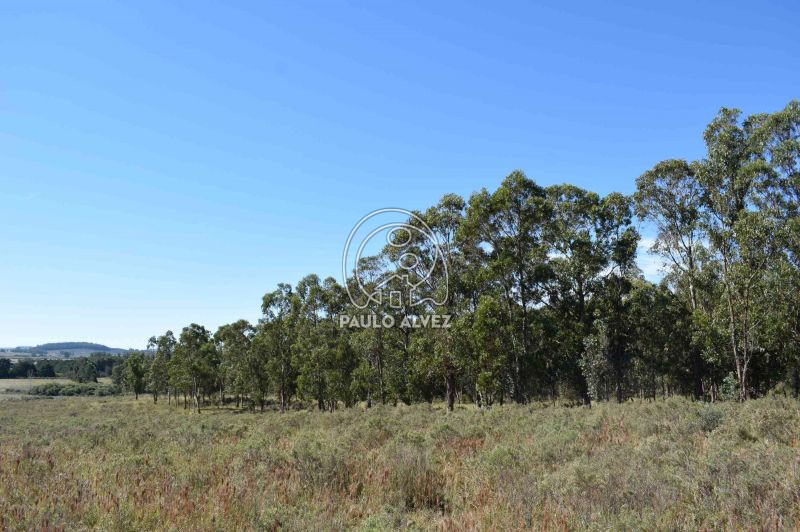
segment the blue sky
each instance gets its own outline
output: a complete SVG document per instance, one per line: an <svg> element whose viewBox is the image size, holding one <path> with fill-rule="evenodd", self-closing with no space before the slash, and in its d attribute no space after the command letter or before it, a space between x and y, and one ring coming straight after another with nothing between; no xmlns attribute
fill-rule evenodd
<svg viewBox="0 0 800 532"><path fill-rule="evenodd" d="M231 2L229 6L208 2L33 2L2 2L0 14L0 347L64 340L96 341L119 347L142 347L149 336L196 321L212 328L239 318L258 319L261 295L282 281L293 283L309 272L338 277L343 244L354 223L369 211L380 207L425 208L449 191L467 195L483 187L493 188L517 167L542 184L569 182L601 192L633 192L635 177L662 158L702 156L702 129L721 106L739 107L746 113L777 110L797 96L800 85L800 8L795 2L663 2L652 8L641 3L423 2Z"/></svg>

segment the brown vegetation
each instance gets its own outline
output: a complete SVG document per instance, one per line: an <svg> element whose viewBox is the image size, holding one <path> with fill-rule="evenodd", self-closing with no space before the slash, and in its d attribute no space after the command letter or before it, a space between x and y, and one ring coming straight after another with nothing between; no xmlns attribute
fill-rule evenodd
<svg viewBox="0 0 800 532"><path fill-rule="evenodd" d="M648 403L602 404L590 409L537 405L496 407L485 411L463 406L448 414L442 404L341 410L331 414L308 411L253 413L213 408L200 415L165 405L123 398L79 398L3 402L0 424L0 529L210 530L215 529L390 529L408 526L427 529L647 529L790 528L800 522L800 455L796 442L800 429L800 411L795 399L771 398L709 406L676 398Z"/></svg>

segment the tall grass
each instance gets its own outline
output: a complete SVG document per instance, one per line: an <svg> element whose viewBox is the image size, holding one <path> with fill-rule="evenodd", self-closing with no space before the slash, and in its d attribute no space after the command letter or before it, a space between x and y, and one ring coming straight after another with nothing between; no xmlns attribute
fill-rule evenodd
<svg viewBox="0 0 800 532"><path fill-rule="evenodd" d="M487 411L463 407L448 415L440 406L379 407L369 410L351 409L328 413L303 411L257 414L211 409L201 415L144 400L121 398L73 398L60 400L5 401L0 412L0 529L219 530L225 529L376 530L406 527L455 530L470 529L690 529L795 528L800 522L800 403L788 398L771 398L710 406L679 399L655 402L599 405L591 409L537 405L497 407Z"/></svg>

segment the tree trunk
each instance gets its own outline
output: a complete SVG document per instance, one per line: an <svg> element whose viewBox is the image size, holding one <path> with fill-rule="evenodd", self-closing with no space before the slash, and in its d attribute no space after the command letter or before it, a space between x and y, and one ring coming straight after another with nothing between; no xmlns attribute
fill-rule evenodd
<svg viewBox="0 0 800 532"><path fill-rule="evenodd" d="M692 346L691 349L693 388L693 394L695 399L700 399L704 396L703 389L703 362L702 355L696 347ZM695 266L691 248L688 253L689 261L689 288L691 309L693 316L697 309L697 299L694 278L694 274Z"/></svg>
<svg viewBox="0 0 800 532"><path fill-rule="evenodd" d="M447 398L447 409L452 412L454 410L454 406L456 393L456 385L455 372L451 369L447 368L445 381Z"/></svg>
<svg viewBox="0 0 800 532"><path fill-rule="evenodd" d="M199 414L200 412L200 400L197 379L195 376L193 383L193 395L194 405L197 413Z"/></svg>
<svg viewBox="0 0 800 532"><path fill-rule="evenodd" d="M723 281L725 286L726 300L728 313L729 333L732 351L735 363L735 367L740 388L740 400L745 399L746 379L746 371L743 371L743 367L737 343L736 332L736 324L730 282L728 278L728 269L727 256L723 254Z"/></svg>

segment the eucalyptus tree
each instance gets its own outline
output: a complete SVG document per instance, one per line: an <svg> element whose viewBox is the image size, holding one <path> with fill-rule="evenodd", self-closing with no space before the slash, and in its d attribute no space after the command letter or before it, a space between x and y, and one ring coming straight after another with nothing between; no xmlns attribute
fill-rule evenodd
<svg viewBox="0 0 800 532"><path fill-rule="evenodd" d="M587 404L592 395L587 371L591 371L595 382L600 351L610 366L616 383L618 400L622 395L622 382L630 357L622 331L627 293L630 289L630 279L636 275L635 258L638 234L633 227L631 199L615 192L603 198L596 194L571 185L557 185L545 189L552 214L546 225L545 238L548 244L549 254L545 265L543 311L547 344L545 351L552 354L546 361L552 397L556 394L555 387L559 381L568 383ZM586 351L591 334L603 336L590 341L594 351ZM594 357L594 362L582 361L586 356Z"/></svg>
<svg viewBox="0 0 800 532"><path fill-rule="evenodd" d="M192 324L182 329L176 349L174 359L180 364L184 382L191 385L190 392L196 410L199 414L203 398L202 395L213 390L218 381L217 375L218 367L218 361L216 349L209 332L205 327L197 324Z"/></svg>
<svg viewBox="0 0 800 532"><path fill-rule="evenodd" d="M167 362L168 382L168 386L172 393L176 399L176 407L178 404L178 394L183 395L183 403L184 409L188 408L188 398L191 394L192 390L192 377L189 370L189 352L185 349L179 349L179 345L177 342L171 359Z"/></svg>
<svg viewBox="0 0 800 532"><path fill-rule="evenodd" d="M447 409L453 411L460 379L464 380L470 361L470 346L468 332L471 320L467 317L472 310L468 287L464 277L468 267L461 244L466 205L464 199L455 194L447 194L434 206L410 220L410 224L419 226L420 231L415 234L413 250L416 256L421 258L417 267L421 269L420 275L425 275L429 303L411 314L426 313L430 315L447 316L447 322L440 322L441 327L417 329L425 338L415 344L415 364L424 366L428 374L437 375L444 386ZM407 328L404 332L406 340L405 348L408 349L408 335L415 329ZM414 319L422 319L420 315Z"/></svg>
<svg viewBox="0 0 800 532"><path fill-rule="evenodd" d="M314 398L320 410L325 410L328 396L327 368L330 351L329 338L332 333L325 325L326 321L323 288L318 275L312 274L305 277L297 284L295 292L298 314L296 318L297 335L293 346L294 364L298 371L297 388L301 396Z"/></svg>
<svg viewBox="0 0 800 532"><path fill-rule="evenodd" d="M542 367L541 352L534 352L534 342L532 336L535 308L543 299L543 285L549 248L544 237L545 227L552 213L543 188L517 170L506 177L496 192L490 193L485 189L471 196L467 209L464 231L475 244L474 249L480 250L484 256L487 282L502 294L507 323L513 324L512 347L510 359L512 388L511 393L514 400L521 403L527 400L531 387L531 381Z"/></svg>
<svg viewBox="0 0 800 532"><path fill-rule="evenodd" d="M366 402L367 409L372 407L374 399L384 405L386 401L386 393L383 374L384 362L384 354L383 329L362 328L354 330L348 333L347 340L349 347L356 357L356 366L353 372L350 387L350 392L352 396Z"/></svg>
<svg viewBox="0 0 800 532"><path fill-rule="evenodd" d="M774 282L781 284L777 290L784 296L778 300L781 318L772 320L772 324L781 324L783 330L775 334L781 341L788 378L791 382L796 395L800 393L800 102L793 100L782 110L765 117L760 132L763 151L773 173L775 185L762 207L771 210L782 222L783 264L775 268Z"/></svg>
<svg viewBox="0 0 800 532"><path fill-rule="evenodd" d="M294 365L297 370L297 391L302 397L314 398L320 410L335 410L340 402L350 406L353 402L351 384L353 372L358 364L357 358L347 338L348 329L340 327L339 318L345 309L347 296L343 287L330 277L322 281L315 275L309 275L299 282L294 293L296 304L294 308L294 321L296 333L292 348Z"/></svg>
<svg viewBox="0 0 800 532"><path fill-rule="evenodd" d="M724 289L730 345L742 398L748 397L747 376L751 353L743 335L742 328L746 319L741 316L742 309L748 306L749 301L742 305L741 296L747 299L757 278L746 271L739 257L738 235L737 228L742 229L742 219L749 207L754 182L763 169L762 161L756 158L748 139L750 130L739 126L740 111L723 108L715 119L709 124L704 135L707 148L707 156L698 166L698 176L704 191L703 199L709 214L706 226L712 248L721 263L721 279ZM737 281L744 282L744 286L737 285Z"/></svg>
<svg viewBox="0 0 800 532"><path fill-rule="evenodd" d="M272 387L278 398L280 411L284 413L296 388L296 371L292 358L292 347L296 339L298 318L301 310L299 300L289 284L281 283L275 291L265 294L262 300L262 308L263 316L259 324L257 334L253 341L254 359L262 362L272 383Z"/></svg>
<svg viewBox="0 0 800 532"><path fill-rule="evenodd" d="M509 357L513 348L512 344L513 332L511 325L506 319L506 314L503 310L500 297L492 294L485 294L480 297L469 334L475 348L476 356L475 365L476 381L475 385L479 406L490 406L496 402L503 403L505 398L511 391L510 384L512 376L509 370Z"/></svg>
<svg viewBox="0 0 800 532"><path fill-rule="evenodd" d="M697 164L697 177L703 189L703 204L708 214L705 226L713 253L720 265L720 279L724 292L724 305L731 353L738 382L740 399L749 398L751 390L748 374L753 357L763 351L763 320L769 312L770 300L764 297L766 277L780 251L782 230L785 221L766 206L779 189L775 168L768 159L766 139L770 138L770 120L768 115L753 115L741 121L739 110L723 108L706 130L704 136L707 148L707 156Z"/></svg>
<svg viewBox="0 0 800 532"><path fill-rule="evenodd" d="M625 378L630 366L632 352L627 317L629 310L629 296L632 286L632 281L639 272L635 260L639 234L632 225L632 203L631 198L618 193L611 193L601 201L600 208L598 241L606 261L606 272L603 277L601 290L595 310L596 319L603 322L605 334L608 338L608 355L613 377L617 401L622 402L625 397Z"/></svg>
<svg viewBox="0 0 800 532"><path fill-rule="evenodd" d="M631 351L633 359L632 385L642 397L656 398L659 387L666 396L667 390L680 390L693 381L693 367L690 360L691 331L688 323L692 318L692 314L681 299L663 283L656 285L640 278L633 281L627 304L626 325L630 339L628 347Z"/></svg>
<svg viewBox="0 0 800 532"><path fill-rule="evenodd" d="M247 320L239 320L233 323L221 326L213 337L220 360L218 381L220 398L220 404L224 405L224 397L226 388L239 398L250 391L252 376L251 369L248 364L248 356L254 331L253 327Z"/></svg>
<svg viewBox="0 0 800 532"><path fill-rule="evenodd" d="M154 356L149 368L148 377L149 386L152 393L154 403L157 403L160 393L167 393L168 403L171 401L172 394L170 390L169 373L169 366L176 344L176 340L172 331L166 331L166 333L157 337L151 337L148 343L148 349L155 350Z"/></svg>
<svg viewBox="0 0 800 532"><path fill-rule="evenodd" d="M340 326L340 318L348 309L348 298L345 288L331 276L323 280L321 287L321 301L324 318L320 325L328 347L329 352L326 358L327 406L329 410L336 410L340 401L346 406L352 406L356 400L352 390L353 375L359 364L358 357L349 340L349 330Z"/></svg>
<svg viewBox="0 0 800 532"><path fill-rule="evenodd" d="M546 294L544 311L552 326L552 355L555 359L551 365L551 380L559 379L570 385L584 402L588 402L590 396L586 378L578 362L585 349L584 342L590 332L594 316L592 308L594 297L601 287L601 275L606 268L608 260L607 254L598 239L601 233L600 226L601 199L598 195L577 187L565 184L548 187L546 193L552 209L552 214L547 224L546 238L550 249L547 264L548 273L545 279Z"/></svg>
<svg viewBox="0 0 800 532"><path fill-rule="evenodd" d="M640 218L654 223L657 229L657 236L650 250L666 258L671 269L670 279L678 294L684 293L683 286L687 288L685 301L692 316L699 311L700 298L698 291L704 252L704 227L706 214L702 203L704 192L696 176L697 164L675 159L661 162L637 178L637 190L635 195L636 213ZM697 399L703 395L704 366L701 347L696 344L689 346L691 354L693 393ZM689 321L690 334L695 335L695 326Z"/></svg>
<svg viewBox="0 0 800 532"><path fill-rule="evenodd" d="M391 373L390 360L391 342L388 338L387 329L380 327L357 327L350 329L348 324L348 344L359 360L350 389L355 395L366 401L368 407L372 406L373 398L384 405L391 394L389 381L394 380L387 378ZM354 275L347 279L349 294L359 294L359 281L366 292L372 294L384 276L386 269L386 256L382 253L376 256L361 257L358 266L358 281ZM368 323L369 318L380 317L388 314L390 309L388 298L381 299L372 298L363 301L356 299L362 309L353 304L345 307L351 318L350 323Z"/></svg>
<svg viewBox="0 0 800 532"><path fill-rule="evenodd" d="M272 369L280 370L280 364L275 360L279 357L278 344L278 338L275 333L278 328L275 323L267 323L262 321L255 327L248 351L245 356L245 374L244 391L237 399L237 406L242 406L244 398L249 398L251 407L255 408L257 402L263 412L268 397L274 389L278 397L281 412L285 412L287 391L292 389L291 384L285 384L283 375L278 371L273 374Z"/></svg>
<svg viewBox="0 0 800 532"><path fill-rule="evenodd" d="M145 379L147 372L147 360L143 353L137 351L129 354L126 358L124 363L123 378L125 386L133 392L137 401L139 395L145 391Z"/></svg>
<svg viewBox="0 0 800 532"><path fill-rule="evenodd" d="M700 354L711 364L720 363L718 333L723 318L728 339L728 352L737 378L740 398L747 399L753 386L748 379L754 356L766 353L775 337L773 325L777 317L774 272L780 269L780 261L791 256L790 248L793 232L792 205L798 194L798 125L800 118L797 102L792 102L781 112L770 114L758 114L742 119L739 110L723 108L706 129L704 136L707 152L702 160L690 163L679 160L665 160L637 179L637 214L657 224L658 234L654 249L669 260L672 270L668 278L679 295L686 289L686 303L693 315L692 364L695 396L701 393L702 372L711 370L703 365Z"/></svg>

